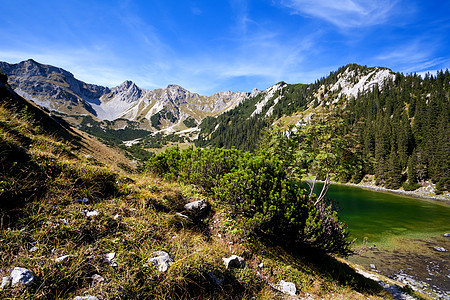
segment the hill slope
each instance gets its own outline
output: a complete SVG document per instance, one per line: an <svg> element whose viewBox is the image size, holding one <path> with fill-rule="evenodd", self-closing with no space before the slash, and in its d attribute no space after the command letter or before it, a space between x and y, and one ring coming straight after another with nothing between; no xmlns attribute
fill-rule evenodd
<svg viewBox="0 0 450 300"><path fill-rule="evenodd" d="M43 112L12 93L2 77L0 115L1 176L0 181L0 232L2 242L0 246L0 275L3 279L0 294L1 299L72 299L76 296L92 295L102 299L182 298L243 299L254 297L266 299L283 297L277 282L284 280L294 283L300 296L307 297L311 296L332 299L379 299L389 297L377 284L360 276L346 265L329 256L309 255L259 243L248 244L232 234L237 230L227 226L227 213L210 198L213 209L201 220L179 214L190 214L184 207L185 203L204 198L201 190L193 186L166 182L149 174L127 175L114 172L107 165L77 154L69 143L76 135ZM164 273L149 259L155 256L155 251L166 251L174 261ZM246 268L225 268L222 259L232 254L243 256L246 261ZM19 271L24 272L25 284L17 283L13 277ZM66 141L57 141L65 137ZM82 138L75 141L82 143Z"/></svg>

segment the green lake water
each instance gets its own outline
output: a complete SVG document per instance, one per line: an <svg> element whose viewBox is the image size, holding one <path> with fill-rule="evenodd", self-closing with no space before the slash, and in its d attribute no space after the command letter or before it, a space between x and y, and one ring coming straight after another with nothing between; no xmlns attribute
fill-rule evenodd
<svg viewBox="0 0 450 300"><path fill-rule="evenodd" d="M450 204L426 200L393 194L374 191L349 186L337 185L331 185L327 194L327 197L337 202L340 209L339 213L342 220L346 222L350 230L351 237L356 238L356 244L361 243L365 237L370 243L381 244L386 244L391 238L400 237L425 238L436 236L441 236L445 233L450 232Z"/></svg>
<svg viewBox="0 0 450 300"><path fill-rule="evenodd" d="M450 233L450 203L426 200L342 185L331 185L326 197L338 203L340 217L348 226L351 238L356 240L354 245L355 255L349 256L348 260L369 270L375 271L410 285L415 289L433 298L440 299L450 299L450 253L437 251L435 247L450 249L450 237L444 237L444 233ZM376 266L374 270L371 266Z"/></svg>

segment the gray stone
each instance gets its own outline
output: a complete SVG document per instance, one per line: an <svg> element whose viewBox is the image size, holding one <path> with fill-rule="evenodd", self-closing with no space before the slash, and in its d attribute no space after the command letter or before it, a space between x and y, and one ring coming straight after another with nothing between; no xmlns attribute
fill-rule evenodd
<svg viewBox="0 0 450 300"><path fill-rule="evenodd" d="M0 286L0 289L2 289L6 287L11 285L11 278L10 276L6 276L2 278L2 282Z"/></svg>
<svg viewBox="0 0 450 300"><path fill-rule="evenodd" d="M19 267L15 267L11 272L10 274L11 280L11 285L13 286L17 284L22 284L27 285L31 283L34 279L33 275L32 274L28 269Z"/></svg>
<svg viewBox="0 0 450 300"><path fill-rule="evenodd" d="M73 299L76 300L100 300L97 297L88 295L86 296L77 296Z"/></svg>
<svg viewBox="0 0 450 300"><path fill-rule="evenodd" d="M155 256L151 258L147 261L154 263L155 266L159 268L157 269L161 272L166 272L169 267L174 261L169 255L167 252L161 251L156 251L152 254Z"/></svg>
<svg viewBox="0 0 450 300"><path fill-rule="evenodd" d="M208 207L208 203L206 199L202 199L197 201L196 201L186 204L184 207L187 211L195 213L202 213L206 211Z"/></svg>
<svg viewBox="0 0 450 300"><path fill-rule="evenodd" d="M291 282L287 282L283 280L281 280L277 286L280 291L287 294L292 295L296 295L296 288L295 284Z"/></svg>
<svg viewBox="0 0 450 300"><path fill-rule="evenodd" d="M222 258L223 262L227 269L232 268L244 268L245 266L245 262L244 258L240 257L236 255L233 255L227 258Z"/></svg>
<svg viewBox="0 0 450 300"><path fill-rule="evenodd" d="M370 268L373 269L377 270L376 269L376 266L374 264L370 264Z"/></svg>
<svg viewBox="0 0 450 300"><path fill-rule="evenodd" d="M441 252L447 252L447 250L445 248L441 247L433 247L434 250Z"/></svg>
<svg viewBox="0 0 450 300"><path fill-rule="evenodd" d="M119 265L115 262L115 259L116 253L114 252L106 254L105 254L104 258L104 262L108 263L112 266L115 267Z"/></svg>
<svg viewBox="0 0 450 300"><path fill-rule="evenodd" d="M99 282L103 282L105 280L103 276L102 278L102 276L98 274L94 274L91 278L93 282L97 283Z"/></svg>
<svg viewBox="0 0 450 300"><path fill-rule="evenodd" d="M446 233L445 232L444 237L450 237L450 233Z"/></svg>

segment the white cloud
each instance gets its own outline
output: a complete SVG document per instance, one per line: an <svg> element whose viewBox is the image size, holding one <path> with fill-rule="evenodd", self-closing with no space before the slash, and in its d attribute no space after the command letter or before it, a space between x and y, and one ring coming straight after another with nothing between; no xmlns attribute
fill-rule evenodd
<svg viewBox="0 0 450 300"><path fill-rule="evenodd" d="M441 66L448 65L450 59L442 57L436 57L433 52L435 47L434 46L420 40L416 40L406 45L400 45L376 56L374 59L383 65L386 65L396 69L401 72L409 73L413 72L426 71L430 69L439 69Z"/></svg>
<svg viewBox="0 0 450 300"><path fill-rule="evenodd" d="M368 26L376 25L385 23L390 16L395 5L397 4L398 0L313 0L280 0L281 5L291 8L294 12L298 14L310 16L324 20L333 24L340 28L344 29Z"/></svg>

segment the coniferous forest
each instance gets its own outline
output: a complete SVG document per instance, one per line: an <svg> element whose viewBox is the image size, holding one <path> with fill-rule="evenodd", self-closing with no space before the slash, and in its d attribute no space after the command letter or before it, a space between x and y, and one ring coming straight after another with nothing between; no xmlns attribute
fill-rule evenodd
<svg viewBox="0 0 450 300"><path fill-rule="evenodd" d="M436 194L449 189L450 183L450 170L449 165L450 151L449 110L450 76L448 70L440 71L433 75L427 73L423 78L416 74L409 75L395 74L395 79L384 81L382 88L376 85L368 91L340 102L336 105L323 102L319 105L312 95L319 87L336 82L337 74L349 67L357 72L363 72L368 68L356 65L348 65L311 85L289 85L281 91L283 96L274 109L274 113L269 117L263 118L265 112L255 116L250 116L251 108L261 99L252 99L215 119L211 118L205 119L201 125L202 132L196 146L204 147L211 146L216 147L235 148L257 152L264 148L285 148L272 150L286 154L291 153L291 158L285 158L314 175L312 161L304 158L304 153L321 153L313 143L319 139L329 140L329 148L326 152L336 159L333 168L328 170L336 181L345 182L351 181L357 183L361 181L365 175L374 175L375 183L386 188L395 189L402 187L406 190L414 190L421 186L417 183L429 180L436 184ZM319 107L305 126L288 129L275 126L277 119L306 109L308 102L310 107ZM325 172L318 172L318 177L324 179ZM280 143L283 138L289 142ZM314 138L306 138L312 134Z"/></svg>

